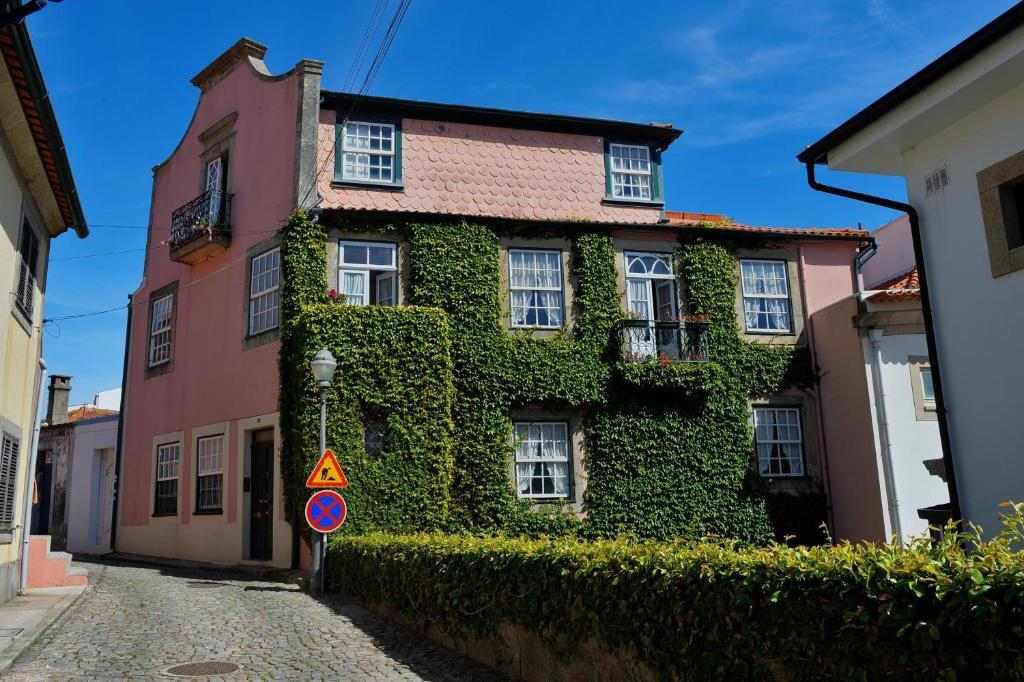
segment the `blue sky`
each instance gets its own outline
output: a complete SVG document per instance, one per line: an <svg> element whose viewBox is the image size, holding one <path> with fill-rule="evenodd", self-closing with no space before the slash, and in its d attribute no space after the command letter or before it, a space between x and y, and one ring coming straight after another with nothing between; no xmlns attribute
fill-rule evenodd
<svg viewBox="0 0 1024 682"><path fill-rule="evenodd" d="M810 191L795 154L1013 4L1010 0L821 2L816 0L690 2L651 0L630 7L619 0L480 2L464 0L415 0L370 94L639 121L671 122L687 132L664 156L668 208L721 213L750 224L802 226L877 226L892 216L889 212ZM68 234L54 241L45 313L49 318L121 306L142 277L142 252L87 258L77 256L145 247L145 231L103 225L147 225L152 168L173 150L189 121L199 93L188 80L242 34L268 44L267 66L277 74L304 57L325 60L324 88L340 89L372 8L373 0L309 0L299 3L260 0L149 2L71 0L48 6L27 21L61 127L92 234L85 241ZM47 326L44 353L52 372L74 374L72 401L81 402L121 382L125 313L121 311ZM868 191L904 198L901 180L851 175L837 181Z"/></svg>

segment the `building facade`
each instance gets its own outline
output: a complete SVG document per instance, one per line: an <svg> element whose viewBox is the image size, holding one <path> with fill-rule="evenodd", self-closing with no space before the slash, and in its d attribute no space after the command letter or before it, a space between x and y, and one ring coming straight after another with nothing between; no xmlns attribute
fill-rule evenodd
<svg viewBox="0 0 1024 682"><path fill-rule="evenodd" d="M1019 3L806 150L799 158L811 167L823 163L835 170L903 176L906 180L907 210L918 241L921 294L926 323L930 315L938 361L932 365L939 417L948 423L948 456L954 470L945 472L956 485L962 518L990 532L1000 529L1000 503L1019 500L1024 478L1017 428L1016 388L1024 378L1017 358L1024 321L1019 302L1024 294L1024 193L1024 144L1021 134L1024 117L1024 4Z"/></svg>
<svg viewBox="0 0 1024 682"><path fill-rule="evenodd" d="M130 332L116 550L228 563L295 564L302 552L296 520L305 501L301 484L316 458L319 407L307 360L325 346L341 363L329 401L329 441L349 476L350 531L377 528L529 527L583 521L609 535L621 530L662 537L712 532L763 539L772 532L764 499L819 500L804 516L813 529L828 516L822 489L825 456L807 320L814 312L853 292L852 261L866 234L858 230L802 230L748 227L722 217L665 211L662 154L680 134L675 128L350 95L320 89L321 63L305 60L283 76L269 76L262 60L266 48L244 38L192 80L202 92L193 120L174 154L155 169L150 244L143 283L135 293Z"/></svg>
<svg viewBox="0 0 1024 682"><path fill-rule="evenodd" d="M0 271L5 279L2 290L9 292L0 304L0 604L12 597L19 587L25 528L25 511L31 477L30 464L36 411L41 381L42 315L50 240L72 228L82 238L88 234L55 116L24 23L0 28L0 173L0 222L4 238L0 242ZM8 3L0 3L0 10L9 10Z"/></svg>

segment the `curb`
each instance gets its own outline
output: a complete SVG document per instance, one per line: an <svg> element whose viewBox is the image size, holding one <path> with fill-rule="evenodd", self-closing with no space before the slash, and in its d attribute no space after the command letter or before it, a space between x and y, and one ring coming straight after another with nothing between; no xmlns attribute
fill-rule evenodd
<svg viewBox="0 0 1024 682"><path fill-rule="evenodd" d="M0 679L6 672L26 649L36 642L54 622L57 618L70 608L84 594L88 587L83 587L80 591L66 595L55 604L49 608L41 619L18 637L5 649L0 654Z"/></svg>
<svg viewBox="0 0 1024 682"><path fill-rule="evenodd" d="M296 585L305 591L309 590L309 576L307 572L258 566L204 563L185 560L154 557L116 552L103 555L76 555L76 560L96 561L98 563L107 563L172 569L180 571L201 572L224 575L233 575L250 579Z"/></svg>

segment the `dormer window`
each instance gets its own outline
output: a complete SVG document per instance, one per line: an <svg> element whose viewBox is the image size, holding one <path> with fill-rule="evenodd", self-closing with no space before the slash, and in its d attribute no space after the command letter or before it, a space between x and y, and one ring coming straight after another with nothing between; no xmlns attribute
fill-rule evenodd
<svg viewBox="0 0 1024 682"><path fill-rule="evenodd" d="M401 178L400 139L401 131L396 124L390 123L363 121L350 121L339 127L339 149L335 178L337 182L380 185L399 185Z"/></svg>
<svg viewBox="0 0 1024 682"><path fill-rule="evenodd" d="M606 146L606 199L615 202L662 203L660 188L660 157L650 146L609 142Z"/></svg>

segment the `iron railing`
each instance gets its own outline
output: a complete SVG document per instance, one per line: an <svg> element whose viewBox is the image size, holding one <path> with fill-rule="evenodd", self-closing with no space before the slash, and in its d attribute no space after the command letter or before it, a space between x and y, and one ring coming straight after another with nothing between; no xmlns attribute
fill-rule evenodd
<svg viewBox="0 0 1024 682"><path fill-rule="evenodd" d="M172 248L177 248L200 237L225 240L230 239L230 229L229 224L232 195L221 191L209 190L172 212L170 241Z"/></svg>
<svg viewBox="0 0 1024 682"><path fill-rule="evenodd" d="M708 323L691 321L669 321L625 320L619 326L620 349L624 360L634 362L643 362L651 360L669 360L673 362L708 362Z"/></svg>

